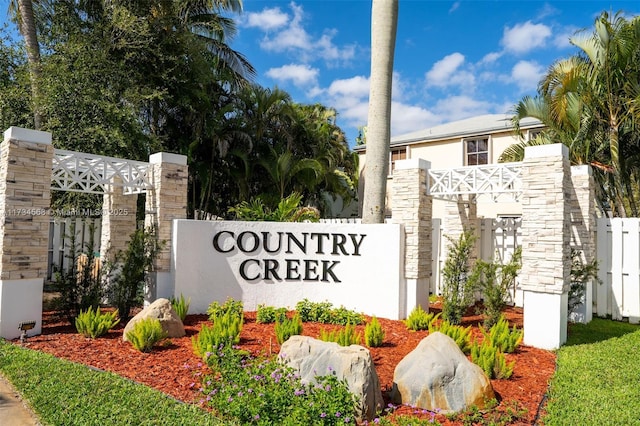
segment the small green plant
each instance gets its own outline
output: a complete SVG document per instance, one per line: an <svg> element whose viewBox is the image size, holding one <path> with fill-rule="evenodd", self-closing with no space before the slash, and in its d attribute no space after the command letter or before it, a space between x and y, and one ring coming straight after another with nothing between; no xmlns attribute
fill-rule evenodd
<svg viewBox="0 0 640 426"><path fill-rule="evenodd" d="M170 301L174 310L181 320L184 321L188 313L189 308L191 299L185 299L181 293L179 298L171 297Z"/></svg>
<svg viewBox="0 0 640 426"><path fill-rule="evenodd" d="M232 298L228 298L222 305L216 301L212 302L208 307L207 312L210 321L214 321L214 318L223 316L225 313L230 313L234 316L239 317L243 317L244 312L243 303L242 301L236 301Z"/></svg>
<svg viewBox="0 0 640 426"><path fill-rule="evenodd" d="M342 328L337 330L327 331L323 329L320 332L319 340L330 342L335 342L342 346L349 346L353 344L357 345L361 344L362 338L362 334L356 332L355 326L351 324L348 324Z"/></svg>
<svg viewBox="0 0 640 426"><path fill-rule="evenodd" d="M582 256L580 251L573 249L572 248L571 253L572 264L570 272L570 287L568 295L568 313L575 312L575 308L584 302L584 297L587 283L594 280L600 284L602 284L602 280L598 277L598 262L596 258L591 262L586 263L582 260Z"/></svg>
<svg viewBox="0 0 640 426"><path fill-rule="evenodd" d="M478 260L474 266L474 270L472 274L478 281L479 287L483 290L484 303L485 327L489 328L497 322L506 304L509 293L515 289L516 279L521 266L522 249L519 246L512 255L510 261L505 264L501 264L495 261L489 262Z"/></svg>
<svg viewBox="0 0 640 426"><path fill-rule="evenodd" d="M150 352L156 344L167 337L167 333L163 329L159 320L154 318L145 318L135 323L132 330L126 333L127 340L134 346L134 348L142 352Z"/></svg>
<svg viewBox="0 0 640 426"><path fill-rule="evenodd" d="M476 239L476 237L472 230L465 230L460 236L457 241L448 236L445 237L451 242L448 248L448 254L442 270L443 283L442 290L443 303L442 318L453 324L459 324L466 310L473 303L473 293L476 288L476 282L473 280L478 276L470 273L470 268L469 261Z"/></svg>
<svg viewBox="0 0 640 426"><path fill-rule="evenodd" d="M432 313L428 313L422 309L421 305L417 305L412 311L408 317L403 321L409 330L417 331L422 330L428 330L433 324L440 316L440 313L436 314Z"/></svg>
<svg viewBox="0 0 640 426"><path fill-rule="evenodd" d="M485 340L479 345L476 341L471 347L471 361L480 367L490 379L506 379L510 378L513 372L515 361L507 363L505 355L495 346L492 345L490 341Z"/></svg>
<svg viewBox="0 0 640 426"><path fill-rule="evenodd" d="M240 335L243 324L243 312L239 317L237 313L230 310L223 313L219 316L214 316L212 320L214 324L210 327L203 324L198 334L192 337L192 345L195 354L205 359L208 354L215 352L216 348L223 346L230 346L240 342Z"/></svg>
<svg viewBox="0 0 640 426"><path fill-rule="evenodd" d="M258 305L256 315L256 323L260 323L264 324L273 323L277 321L282 322L286 317L287 308L276 308L272 306L267 306L260 304L262 305Z"/></svg>
<svg viewBox="0 0 640 426"><path fill-rule="evenodd" d="M229 212L234 214L237 220L254 221L296 222L318 222L320 218L320 212L314 207L301 206L302 200L302 194L294 192L288 196L281 199L276 207L272 209L264 203L264 199L256 198L248 202L244 201L233 207L229 208Z"/></svg>
<svg viewBox="0 0 640 426"><path fill-rule="evenodd" d="M429 333L440 332L452 338L456 343L462 352L466 354L469 354L471 350L471 325L465 328L459 325L452 324L445 320L438 323L433 323L429 329Z"/></svg>
<svg viewBox="0 0 640 426"><path fill-rule="evenodd" d="M481 326L480 329L486 341L490 342L491 345L497 348L504 353L513 353L522 342L524 335L524 330L518 330L515 325L510 330L509 324L505 317L501 315L496 323L491 328L487 333L485 328Z"/></svg>
<svg viewBox="0 0 640 426"><path fill-rule="evenodd" d="M102 313L96 306L95 310L89 308L85 311L81 311L75 320L75 324L77 331L85 337L95 338L104 334L120 322L117 310L110 312L106 312Z"/></svg>
<svg viewBox="0 0 640 426"><path fill-rule="evenodd" d="M277 343L281 345L293 335L301 335L303 328L302 322L298 313L297 313L290 319L285 317L282 319L277 319L275 323L275 331Z"/></svg>
<svg viewBox="0 0 640 426"><path fill-rule="evenodd" d="M297 370L283 364L281 359L273 356L256 358L229 347L223 347L207 360L215 374L202 379L202 395L208 405L231 422L244 425L355 425L356 399L349 391L346 381L338 378L334 372L316 376L312 383L303 383Z"/></svg>
<svg viewBox="0 0 640 426"><path fill-rule="evenodd" d="M338 308L334 308L330 302L312 302L305 298L296 304L296 310L300 315L302 322L317 322L327 324L333 324L340 325L353 324L358 325L364 323L364 317L362 314L349 310L342 306Z"/></svg>
<svg viewBox="0 0 640 426"><path fill-rule="evenodd" d="M385 333L377 317L373 316L371 320L365 327L365 344L369 347L380 347L384 341Z"/></svg>

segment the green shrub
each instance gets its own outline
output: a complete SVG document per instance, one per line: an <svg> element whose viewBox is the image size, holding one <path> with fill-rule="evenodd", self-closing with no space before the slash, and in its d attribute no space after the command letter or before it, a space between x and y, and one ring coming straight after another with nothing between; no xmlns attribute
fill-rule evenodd
<svg viewBox="0 0 640 426"><path fill-rule="evenodd" d="M472 362L479 366L490 379L506 379L510 378L513 372L515 361L507 364L505 356L497 347L492 345L489 341L483 341L482 345L475 342L474 343L471 348L471 358Z"/></svg>
<svg viewBox="0 0 640 426"><path fill-rule="evenodd" d="M214 324L210 327L203 324L198 334L192 337L192 344L195 354L203 358L207 358L207 355L215 352L217 347L226 346L230 346L240 342L240 335L243 324L243 313L238 317L236 312L230 310L218 317L214 316L212 320Z"/></svg>
<svg viewBox="0 0 640 426"><path fill-rule="evenodd" d="M442 272L443 283L442 288L442 318L453 324L459 324L466 310L473 303L473 293L476 288L476 281L479 275L470 273L470 268L469 261L476 239L472 230L465 230L460 236L457 241L448 236L445 237L451 242L448 248L448 254L443 267Z"/></svg>
<svg viewBox="0 0 640 426"><path fill-rule="evenodd" d="M514 252L509 262L505 264L501 264L494 261L490 262L479 260L475 263L473 276L478 278L478 285L483 292L484 302L484 314L485 316L484 325L488 328L494 325L500 317L505 306L509 293L515 289L517 275L521 267L522 250L519 246Z"/></svg>
<svg viewBox="0 0 640 426"><path fill-rule="evenodd" d="M408 317L403 322L407 327L410 330L416 331L421 330L428 330L433 324L440 316L440 313L436 314L432 313L428 313L422 309L421 305L417 305L412 311Z"/></svg>
<svg viewBox="0 0 640 426"><path fill-rule="evenodd" d="M345 380L339 380L333 372L319 372L313 383L303 383L296 370L283 364L279 359L273 356L256 358L229 347L223 347L213 356L209 358L209 364L216 374L202 377L202 397L212 409L229 420L245 425L355 425L356 399L349 391Z"/></svg>
<svg viewBox="0 0 640 426"><path fill-rule="evenodd" d="M571 254L572 264L570 272L570 288L568 294L568 312L571 313L584 301L584 296L586 288L586 284L592 280L594 280L600 284L602 284L602 282L598 276L598 262L596 258L591 262L587 263L583 262L580 250L571 249Z"/></svg>
<svg viewBox="0 0 640 426"><path fill-rule="evenodd" d="M481 326L480 329L484 336L485 340L502 352L505 353L513 353L521 343L524 335L524 330L518 330L514 324L513 329L509 329L509 324L505 317L501 315L496 323L491 328L488 333L485 328Z"/></svg>
<svg viewBox="0 0 640 426"><path fill-rule="evenodd" d="M377 318L374 315L371 320L365 327L365 344L369 347L380 347L384 341L385 333Z"/></svg>
<svg viewBox="0 0 640 426"><path fill-rule="evenodd" d="M184 321L188 313L189 308L191 299L185 299L182 293L179 298L171 297L171 303L174 310L181 320Z"/></svg>
<svg viewBox="0 0 640 426"><path fill-rule="evenodd" d="M303 328L302 322L298 313L297 313L290 319L285 317L285 318L281 320L277 319L275 325L275 331L277 343L281 345L293 335L301 335Z"/></svg>
<svg viewBox="0 0 640 426"><path fill-rule="evenodd" d="M335 342L342 346L349 346L353 344L360 345L362 340L362 336L361 333L357 333L354 325L348 324L341 329L329 331L321 330L320 333L319 339L323 341L331 342Z"/></svg>
<svg viewBox="0 0 640 426"><path fill-rule="evenodd" d="M258 305L256 315L256 322L264 324L271 323L278 321L282 322L286 317L287 308L276 308L271 306L267 306L260 304L262 305Z"/></svg>
<svg viewBox="0 0 640 426"><path fill-rule="evenodd" d="M162 326L159 320L154 318L146 318L139 321L134 324L133 329L126 334L127 340L138 350L142 352L150 352L155 344L167 337L167 333L162 328Z"/></svg>
<svg viewBox="0 0 640 426"><path fill-rule="evenodd" d="M228 298L223 305L220 305L219 302L215 301L208 306L207 313L209 316L209 320L213 322L215 317L220 317L227 313L231 313L234 317L242 317L243 319L244 314L243 301L236 301L232 298Z"/></svg>
<svg viewBox="0 0 640 426"><path fill-rule="evenodd" d="M104 287L102 279L104 271L100 264L100 259L94 254L94 226L92 222L89 227L89 241L82 245L77 242L75 228L75 221L72 220L68 235L69 243L69 252L65 257L69 260L67 269L54 267L54 281L52 286L55 291L60 293L60 297L56 299L56 309L61 311L71 324L75 324L75 319L81 311L91 308L98 308L104 296Z"/></svg>
<svg viewBox="0 0 640 426"><path fill-rule="evenodd" d="M342 306L334 309L330 302L312 302L305 298L296 304L296 312L299 312L302 322L316 322L320 323L341 325L352 324L358 325L364 323L364 317L362 314L349 310Z"/></svg>
<svg viewBox="0 0 640 426"><path fill-rule="evenodd" d="M462 352L468 355L471 349L471 326L465 328L459 325L452 324L445 320L439 324L433 323L429 329L429 333L438 332L442 333L452 338L456 343Z"/></svg>
<svg viewBox="0 0 640 426"><path fill-rule="evenodd" d="M106 273L109 277L106 291L109 304L116 307L120 314L121 318L126 319L130 318L130 312L133 307L141 306L143 302L144 288L148 281L149 274L153 267L154 261L165 242L157 239L154 229L138 229L131 234L125 251L118 251L106 266Z"/></svg>
<svg viewBox="0 0 640 426"><path fill-rule="evenodd" d="M95 311L89 308L85 311L81 311L75 320L75 325L78 332L86 337L95 338L104 334L120 322L117 309L116 311L101 313L99 308L96 307Z"/></svg>

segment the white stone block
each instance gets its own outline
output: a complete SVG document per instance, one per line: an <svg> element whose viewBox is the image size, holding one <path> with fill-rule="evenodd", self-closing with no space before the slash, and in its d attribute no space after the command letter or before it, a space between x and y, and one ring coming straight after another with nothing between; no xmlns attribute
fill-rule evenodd
<svg viewBox="0 0 640 426"><path fill-rule="evenodd" d="M6 141L11 139L25 142L36 143L42 144L51 145L52 139L51 133L42 131L35 130L12 126L4 132L4 140Z"/></svg>
<svg viewBox="0 0 640 426"><path fill-rule="evenodd" d="M567 323L568 319L567 310L567 293L555 294L536 292L525 290L523 303L524 307L524 339L523 343L526 345L548 350L556 350L566 342L567 334Z"/></svg>
<svg viewBox="0 0 640 426"><path fill-rule="evenodd" d="M27 332L30 337L41 333L42 321L43 279L39 278L29 279L0 280L0 337L7 339L14 339L20 337L22 332L17 328L21 322L32 321L36 321L35 328Z"/></svg>

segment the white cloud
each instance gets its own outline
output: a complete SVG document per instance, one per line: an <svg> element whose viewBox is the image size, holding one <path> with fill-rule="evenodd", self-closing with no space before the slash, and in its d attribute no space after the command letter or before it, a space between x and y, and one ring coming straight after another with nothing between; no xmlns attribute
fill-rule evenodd
<svg viewBox="0 0 640 426"><path fill-rule="evenodd" d="M437 102L434 108L443 118L442 122L447 122L454 121L478 115L490 113L493 109L493 105L488 102L471 98L472 97L461 95L463 96L453 96L441 99Z"/></svg>
<svg viewBox="0 0 640 426"><path fill-rule="evenodd" d="M296 87L306 86L317 83L317 78L320 71L307 65L290 64L275 68L271 68L265 73L267 76L279 81L291 81Z"/></svg>
<svg viewBox="0 0 640 426"><path fill-rule="evenodd" d="M519 88L522 92L536 90L538 83L545 72L544 68L535 62L529 61L520 61L512 68L511 75L511 79Z"/></svg>
<svg viewBox="0 0 640 426"><path fill-rule="evenodd" d="M460 1L457 1L453 3L448 12L448 13L452 13L459 8L460 4Z"/></svg>
<svg viewBox="0 0 640 426"><path fill-rule="evenodd" d="M465 85L467 89L475 85L475 79L472 73L460 69L465 61L465 57L460 53L456 52L446 56L442 59L434 64L432 68L426 73L427 86L445 87L455 85Z"/></svg>
<svg viewBox="0 0 640 426"><path fill-rule="evenodd" d="M368 98L369 92L369 78L362 76L357 76L347 79L335 80L329 85L328 93L332 96L337 97L342 96L346 96L360 99L361 98Z"/></svg>
<svg viewBox="0 0 640 426"><path fill-rule="evenodd" d="M272 9L265 9L255 16L250 16L245 25L263 29L265 34L259 45L265 51L278 53L285 52L291 52L298 55L298 60L304 62L322 58L330 64L347 62L355 57L356 45L338 46L333 42L338 30L332 29L325 29L321 35L316 37L308 33L304 25L305 15L303 7L292 2L290 6L292 15L281 12L278 8ZM257 24L264 22L264 26Z"/></svg>
<svg viewBox="0 0 640 426"><path fill-rule="evenodd" d="M249 13L245 21L245 26L259 28L266 31L282 27L288 22L289 18L287 14L282 12L280 8L274 7L276 8L267 8L258 13Z"/></svg>
<svg viewBox="0 0 640 426"><path fill-rule="evenodd" d="M571 26L567 27L563 27L562 32L555 35L553 39L553 44L557 47L561 49L568 48L572 46L570 40L576 33L579 29L576 27Z"/></svg>
<svg viewBox="0 0 640 426"><path fill-rule="evenodd" d="M510 27L505 27L501 43L507 51L520 54L528 52L536 48L545 46L546 41L552 34L551 29L547 26L543 24L534 24L530 21Z"/></svg>
<svg viewBox="0 0 640 426"><path fill-rule="evenodd" d="M439 117L430 111L422 107L398 102L392 102L391 125L391 135L393 136L400 135L430 127L431 126L440 122L440 117Z"/></svg>
<svg viewBox="0 0 640 426"><path fill-rule="evenodd" d="M487 54L481 59L480 64L491 64L496 62L499 58L503 56L503 52L491 52Z"/></svg>

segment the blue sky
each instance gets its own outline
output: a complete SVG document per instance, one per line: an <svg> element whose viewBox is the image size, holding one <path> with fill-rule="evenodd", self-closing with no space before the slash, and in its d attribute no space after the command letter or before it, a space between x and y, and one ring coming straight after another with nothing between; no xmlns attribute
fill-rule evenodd
<svg viewBox="0 0 640 426"><path fill-rule="evenodd" d="M640 4L636 1L448 1L400 0L395 59L392 110L392 135L398 135L475 115L490 113L508 113L515 103L525 95L534 95L540 78L555 60L568 57L577 51L568 40L577 31L584 29L591 32L595 19L603 10L616 12L622 9L629 17L640 13ZM306 0L288 1L244 0L244 12L238 19L239 33L230 45L245 55L258 71L258 83L267 87L278 87L290 93L295 101L303 103L319 102L338 111L338 124L346 132L350 145L354 145L359 126L366 125L370 66L370 42L371 2L363 0Z"/></svg>
<svg viewBox="0 0 640 426"><path fill-rule="evenodd" d="M525 95L533 95L540 78L555 60L568 57L577 51L568 41L575 32L584 29L590 32L596 17L604 10L615 12L622 10L629 16L640 14L640 4L636 1L476 1L400 0L395 59L392 110L392 135L397 135L472 116L489 113L508 113L514 104ZM346 133L349 142L353 147L359 126L366 125L370 66L370 42L371 0L244 0L244 13L234 17L238 23L238 34L230 43L233 48L244 54L258 71L257 83L267 87L278 87L289 92L297 103L320 103L335 108L338 113L338 124ZM0 16L6 21L8 0L0 0Z"/></svg>

